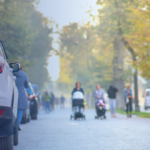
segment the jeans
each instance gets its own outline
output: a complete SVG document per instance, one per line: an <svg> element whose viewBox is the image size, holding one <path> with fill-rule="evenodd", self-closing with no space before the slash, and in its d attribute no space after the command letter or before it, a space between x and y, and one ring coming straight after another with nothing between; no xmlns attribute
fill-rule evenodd
<svg viewBox="0 0 150 150"><path fill-rule="evenodd" d="M113 99L108 100L110 101L110 105L111 115L117 114L116 113L116 101L117 100Z"/></svg>
<svg viewBox="0 0 150 150"><path fill-rule="evenodd" d="M48 112L46 111L50 112L50 102L45 102L45 112Z"/></svg>
<svg viewBox="0 0 150 150"><path fill-rule="evenodd" d="M131 114L132 110L132 99L130 98L128 103L126 105L126 109L127 113L130 112Z"/></svg>
<svg viewBox="0 0 150 150"><path fill-rule="evenodd" d="M18 127L20 127L20 125L22 118L23 111L24 110L20 109L18 111Z"/></svg>

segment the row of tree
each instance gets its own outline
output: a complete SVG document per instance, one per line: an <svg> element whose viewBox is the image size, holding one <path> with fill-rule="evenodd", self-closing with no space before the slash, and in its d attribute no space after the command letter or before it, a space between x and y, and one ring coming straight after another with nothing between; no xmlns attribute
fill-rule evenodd
<svg viewBox="0 0 150 150"><path fill-rule="evenodd" d="M37 1L35 0L1 0L0 3L0 37L4 43L5 48L8 54L9 59L9 63L10 62L18 61L23 64L23 68L27 73L29 77L30 82L39 85L39 89L40 87L41 89L45 82L49 81L49 75L46 67L48 62L47 62L49 55L49 53L52 48L52 39L50 36L51 32L52 34L52 29L49 28L49 23L48 19L44 17L41 13L36 10Z"/></svg>
<svg viewBox="0 0 150 150"><path fill-rule="evenodd" d="M76 23L74 23L64 27L61 33L60 38L60 63L61 61L60 70L61 68L59 81L58 82L59 87L68 86L68 90L72 86L74 82L78 80L83 82L84 86L87 91L93 90L93 85L100 83L105 89L109 84L113 84L119 89L118 100L118 107L121 108L124 106L123 100L121 101L123 98L124 81L128 81L130 76L134 76L134 84L136 111L140 110L139 109L138 104L138 87L137 76L138 74L147 79L150 79L150 47L149 49L150 42L149 33L150 19L149 21L150 13L150 1L148 0L105 0L97 0L97 5L100 5L99 14L96 18L99 22L96 26L92 26L92 22L85 25L81 26ZM129 76L125 76L129 74Z"/></svg>
<svg viewBox="0 0 150 150"><path fill-rule="evenodd" d="M76 23L74 23L64 27L60 36L61 43L60 44L60 51L59 53L61 57L60 58L60 70L61 68L60 75L58 82L59 88L66 89L66 91L71 90L75 83L75 81L81 81L85 88L87 92L91 92L91 90L95 88L96 83L101 83L102 87L107 87L112 81L112 77L111 60L112 62L111 54L107 51L103 49L99 49L100 43L100 39L98 36L97 32L97 28L93 27L89 24L86 25L81 27Z"/></svg>

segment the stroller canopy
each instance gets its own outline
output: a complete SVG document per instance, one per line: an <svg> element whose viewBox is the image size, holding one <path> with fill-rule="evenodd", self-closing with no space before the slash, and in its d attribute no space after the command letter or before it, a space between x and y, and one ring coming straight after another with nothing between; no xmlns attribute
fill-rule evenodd
<svg viewBox="0 0 150 150"><path fill-rule="evenodd" d="M78 91L77 91L73 93L72 99L84 99L84 96L82 92Z"/></svg>

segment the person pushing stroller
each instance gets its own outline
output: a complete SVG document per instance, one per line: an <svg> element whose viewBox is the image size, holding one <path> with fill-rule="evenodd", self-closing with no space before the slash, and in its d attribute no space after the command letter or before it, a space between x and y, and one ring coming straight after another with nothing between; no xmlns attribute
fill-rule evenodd
<svg viewBox="0 0 150 150"><path fill-rule="evenodd" d="M98 118L100 117L103 118L101 117L106 118L105 114L107 109L106 109L104 97L104 92L101 88L99 84L97 84L96 87L96 89L94 93L95 101L95 107L97 115L95 118Z"/></svg>
<svg viewBox="0 0 150 150"><path fill-rule="evenodd" d="M82 87L81 89L81 82L77 81L75 85L76 86L73 90L72 92L72 96L73 98L73 94L76 92L81 92L84 96L84 91ZM80 112L82 107L80 106L79 106L79 110ZM72 110L74 107L72 102L72 104Z"/></svg>
<svg viewBox="0 0 150 150"><path fill-rule="evenodd" d="M70 119L74 118L75 120L79 118L85 119L85 116L83 112L84 112L84 106L85 108L84 103L85 105L84 98L84 91L81 87L81 83L80 82L76 82L75 86L77 86L73 89L72 94L72 109L74 113L74 114L70 116Z"/></svg>
<svg viewBox="0 0 150 150"><path fill-rule="evenodd" d="M84 96L84 91L82 87L81 89L81 82L77 81L79 82L76 82L75 86L77 86L73 89L72 94L72 96L75 92L79 91L83 93Z"/></svg>

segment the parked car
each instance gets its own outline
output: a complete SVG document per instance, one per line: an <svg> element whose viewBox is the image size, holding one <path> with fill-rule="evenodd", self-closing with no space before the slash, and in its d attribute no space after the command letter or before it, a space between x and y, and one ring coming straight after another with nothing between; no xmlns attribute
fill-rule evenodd
<svg viewBox="0 0 150 150"><path fill-rule="evenodd" d="M30 122L30 108L26 108L28 109L24 109L23 111L21 124L26 124L24 123ZM30 100L28 98L28 104L30 107ZM28 93L26 92L27 93L27 97L28 97Z"/></svg>
<svg viewBox="0 0 150 150"><path fill-rule="evenodd" d="M38 91L38 86L36 84L32 84L32 87L35 93L36 95Z"/></svg>
<svg viewBox="0 0 150 150"><path fill-rule="evenodd" d="M146 111L149 107L150 109L150 88L148 89L147 90L146 88L144 97L145 99L145 109Z"/></svg>
<svg viewBox="0 0 150 150"><path fill-rule="evenodd" d="M38 108L40 109L41 100L40 93L39 91L38 93L38 86L36 84L32 84L33 89L36 95L38 104Z"/></svg>
<svg viewBox="0 0 150 150"><path fill-rule="evenodd" d="M36 100L38 100L34 90L31 83L29 83L29 87L31 91L30 92L29 98L30 100L30 111L31 119L36 120L37 119L38 109L38 101Z"/></svg>
<svg viewBox="0 0 150 150"><path fill-rule="evenodd" d="M18 91L16 87L15 82L16 77L13 76L13 72L15 72L19 71L19 66L17 63L13 63L9 65L7 61L8 61L8 58L2 42L0 39L0 150L11 150L13 149L13 145L17 145L18 143L18 121L17 117L18 105Z"/></svg>

